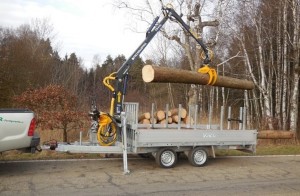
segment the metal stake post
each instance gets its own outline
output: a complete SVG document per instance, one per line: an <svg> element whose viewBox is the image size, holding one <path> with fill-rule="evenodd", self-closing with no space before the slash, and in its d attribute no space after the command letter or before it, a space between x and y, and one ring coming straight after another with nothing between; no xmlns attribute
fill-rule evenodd
<svg viewBox="0 0 300 196"><path fill-rule="evenodd" d="M228 124L227 129L230 130L231 128L231 119L230 121L231 117L231 107L228 107L228 118L227 116L228 122L227 120Z"/></svg>
<svg viewBox="0 0 300 196"><path fill-rule="evenodd" d="M155 125L154 120L154 103L152 103L151 108L151 117L152 123L151 124L152 126L150 127L154 128L154 123Z"/></svg>
<svg viewBox="0 0 300 196"><path fill-rule="evenodd" d="M178 115L178 130L182 129L181 128L181 114L182 106L183 105L179 104Z"/></svg>
<svg viewBox="0 0 300 196"><path fill-rule="evenodd" d="M123 159L124 173L125 175L130 173L130 171L128 169L127 152L127 135L126 120L126 116L125 112L121 112L121 119L122 133L123 139L122 137L123 153Z"/></svg>
<svg viewBox="0 0 300 196"><path fill-rule="evenodd" d="M198 115L197 117L198 111L198 105L195 105L195 109L194 118L194 130L198 129L197 128L197 123ZM200 120L199 123L200 125ZM200 115L200 114L199 113L199 115ZM199 119L200 119L200 118L199 117Z"/></svg>
<svg viewBox="0 0 300 196"><path fill-rule="evenodd" d="M220 130L223 130L223 126L224 116L224 106L221 106L221 111L220 124Z"/></svg>
<svg viewBox="0 0 300 196"><path fill-rule="evenodd" d="M169 104L166 104L165 117L166 121L165 126L167 129L168 125L168 121L169 115L168 117L169 108Z"/></svg>
<svg viewBox="0 0 300 196"><path fill-rule="evenodd" d="M239 120L239 130L242 130L243 116L243 107L240 107Z"/></svg>
<svg viewBox="0 0 300 196"><path fill-rule="evenodd" d="M246 119L247 121L246 117L247 119L246 110L247 110L245 106L243 109L243 127L242 125L243 128L241 129L245 130L246 128Z"/></svg>
<svg viewBox="0 0 300 196"><path fill-rule="evenodd" d="M81 147L82 143L82 131L80 131L80 139L79 144Z"/></svg>

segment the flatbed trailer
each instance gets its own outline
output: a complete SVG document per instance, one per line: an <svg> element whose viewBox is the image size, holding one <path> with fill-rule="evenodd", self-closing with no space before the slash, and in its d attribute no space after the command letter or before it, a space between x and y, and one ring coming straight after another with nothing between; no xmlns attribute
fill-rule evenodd
<svg viewBox="0 0 300 196"><path fill-rule="evenodd" d="M245 121L241 120L245 118L245 112L241 111L239 130L227 129L223 129L223 112L221 112L221 120L219 125L205 124L203 125L195 123L191 124L161 125L153 124L147 125L137 124L139 103L124 103L125 112L121 112L121 123L117 125L120 129L117 142L112 146L100 146L99 144L91 142L82 142L81 137L79 142L68 144L59 144L56 150L60 152L81 153L98 153L123 154L124 174L129 173L127 159L127 154L148 154L153 155L158 165L165 168L169 168L174 167L177 161L179 153L183 153L187 156L190 163L194 166L204 166L209 157L215 157L215 149L234 149L253 153L256 149L257 139L257 130L249 130L245 129Z"/></svg>

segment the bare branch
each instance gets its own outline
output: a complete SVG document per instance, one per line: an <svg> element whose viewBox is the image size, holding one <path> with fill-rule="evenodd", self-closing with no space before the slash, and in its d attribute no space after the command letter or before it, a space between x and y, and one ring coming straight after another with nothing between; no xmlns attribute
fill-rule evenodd
<svg viewBox="0 0 300 196"><path fill-rule="evenodd" d="M221 63L220 63L216 65L217 67L222 65L235 58L242 57L244 56L239 56L240 52L240 50L236 55L229 58Z"/></svg>

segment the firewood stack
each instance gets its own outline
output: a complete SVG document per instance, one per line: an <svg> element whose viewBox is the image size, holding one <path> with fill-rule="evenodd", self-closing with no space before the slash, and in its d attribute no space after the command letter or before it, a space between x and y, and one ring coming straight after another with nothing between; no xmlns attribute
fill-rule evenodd
<svg viewBox="0 0 300 196"><path fill-rule="evenodd" d="M141 114L138 119L139 124L178 124L179 122L182 124L186 124L193 123L193 119L189 116L188 117L186 109L182 108L180 110L180 115L179 113L179 109L177 108L175 108L170 110L166 113L165 111L161 110L159 110L153 114L153 117L150 116L152 115L148 112Z"/></svg>

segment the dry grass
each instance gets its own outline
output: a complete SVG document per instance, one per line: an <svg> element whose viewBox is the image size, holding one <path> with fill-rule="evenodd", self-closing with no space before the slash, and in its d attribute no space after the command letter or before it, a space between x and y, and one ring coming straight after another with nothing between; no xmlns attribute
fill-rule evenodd
<svg viewBox="0 0 300 196"><path fill-rule="evenodd" d="M55 130L37 130L38 134L39 133L41 140L41 144L50 140L57 140L58 142L62 142L63 140L63 130L53 129ZM82 131L82 135L83 137L82 139L87 141L88 139L88 128L83 128L81 129L77 129L69 130L68 133L68 142L73 143L71 142L79 141L80 135L80 131Z"/></svg>
<svg viewBox="0 0 300 196"><path fill-rule="evenodd" d="M300 145L298 144L282 144L278 145L270 144L268 145L258 145L256 151L255 155L300 155ZM249 157L249 153L247 153L235 150L216 150L216 155L219 156L239 156L248 155Z"/></svg>
<svg viewBox="0 0 300 196"><path fill-rule="evenodd" d="M101 158L105 157L105 154L77 154L63 153L52 151L45 150L39 153L34 154L21 152L22 151L14 150L0 153L0 161L17 160L36 160L59 159L72 159L89 158L94 159ZM297 154L300 155L300 146L298 141L289 139L290 140L258 140L257 150L256 155L293 155ZM41 140L41 144L50 140L54 139L60 142L62 141L62 130L38 130ZM68 142L79 141L79 137L80 131L82 131L83 141L88 141L88 127L85 128L68 131ZM249 155L248 153L244 153L239 151L231 150L217 150L216 153L217 156L229 156ZM120 155L114 155L114 157L120 157Z"/></svg>
<svg viewBox="0 0 300 196"><path fill-rule="evenodd" d="M10 151L4 152L0 154L0 161L21 160L38 160L73 159L83 159L81 158L94 159L103 158L107 156L104 154L80 154L62 153L54 151L47 150L41 151L43 152L33 154L29 153L24 153L20 151L14 150ZM276 144L278 145L271 144L265 145L267 144L261 144L257 146L257 150L255 155L300 155L300 144ZM252 154L242 152L235 150L216 150L216 155L219 156L243 156L241 155L251 156ZM121 157L121 155L110 155L110 157Z"/></svg>

